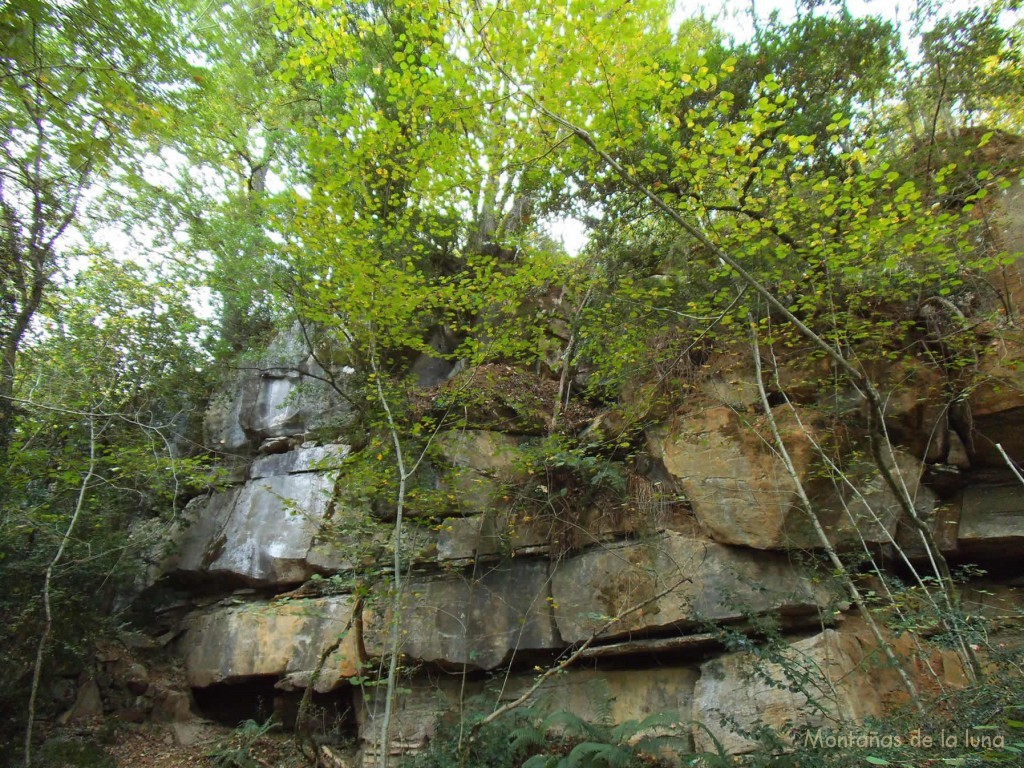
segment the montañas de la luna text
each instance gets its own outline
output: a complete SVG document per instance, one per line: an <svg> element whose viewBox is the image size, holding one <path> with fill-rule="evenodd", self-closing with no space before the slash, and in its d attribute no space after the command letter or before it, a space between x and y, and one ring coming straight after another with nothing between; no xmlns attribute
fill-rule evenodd
<svg viewBox="0 0 1024 768"><path fill-rule="evenodd" d="M919 729L905 734L882 734L870 732L852 733L833 733L822 730L808 731L798 735L798 740L802 739L804 746L835 749L852 748L892 748L904 746L916 747L925 749L942 748L950 749L964 747L988 749L1001 749L1005 747L1005 737L998 734L983 733L966 727L963 731L948 731L944 729L935 734L927 733Z"/></svg>

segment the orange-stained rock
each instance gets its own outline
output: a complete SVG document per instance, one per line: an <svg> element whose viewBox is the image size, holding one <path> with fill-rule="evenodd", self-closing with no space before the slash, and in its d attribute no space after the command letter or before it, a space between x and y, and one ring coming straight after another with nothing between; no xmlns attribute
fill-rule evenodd
<svg viewBox="0 0 1024 768"><path fill-rule="evenodd" d="M716 751L715 740L731 755L755 752L761 745L744 735L766 725L782 735L792 729L806 729L812 734L818 729L851 734L859 733L857 726L867 718L883 718L889 706L904 702L908 695L897 671L886 665L868 628L858 620L790 644L772 657L744 652L729 654L704 664L694 692L693 720L704 725L693 729L697 750ZM951 650L934 650L926 660L915 655L916 643L905 634L893 641L894 651L920 692L966 685L963 665Z"/></svg>
<svg viewBox="0 0 1024 768"><path fill-rule="evenodd" d="M351 596L291 600L272 603L260 602L228 607L218 607L194 617L182 641L186 673L190 686L204 687L217 683L235 682L258 676L288 676L295 687L300 687L316 667L322 653L340 637L351 619L355 601ZM347 678L358 675L361 670L357 621L352 626L336 651L329 657L315 686L317 691L332 690Z"/></svg>
<svg viewBox="0 0 1024 768"><path fill-rule="evenodd" d="M753 430L743 423L747 418L726 407L716 406L681 415L664 426L648 433L648 447L678 482L706 533L719 542L763 549L785 547L788 521L795 510L796 499L792 482L783 464ZM812 446L793 423L783 423L782 427L795 465L800 474L806 474L812 457Z"/></svg>
<svg viewBox="0 0 1024 768"><path fill-rule="evenodd" d="M1005 461L996 447L998 443L1019 464L1024 463L1024 335L1018 330L1012 329L991 339L982 352L975 376L976 383L968 396L973 430L972 439L976 463L983 466L1005 467Z"/></svg>
<svg viewBox="0 0 1024 768"><path fill-rule="evenodd" d="M661 427L648 431L648 447L680 485L705 533L717 542L762 549L817 548L822 546L802 506L792 477L776 451L769 425L763 416L745 415L721 406L685 412ZM780 433L801 483L830 542L837 547L860 547L862 543L886 544L895 533L902 509L868 457L845 458L845 474L852 484L832 477L813 444L828 446L828 432L814 423L812 415L806 414L799 423L791 410L780 406L774 410ZM921 462L898 451L895 465L922 515L930 512L934 497L920 486Z"/></svg>

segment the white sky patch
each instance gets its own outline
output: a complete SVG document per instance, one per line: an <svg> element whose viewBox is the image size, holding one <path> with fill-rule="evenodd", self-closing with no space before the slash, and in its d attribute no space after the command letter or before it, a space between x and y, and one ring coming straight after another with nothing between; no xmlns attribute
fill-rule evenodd
<svg viewBox="0 0 1024 768"><path fill-rule="evenodd" d="M586 244L589 237L587 229L583 222L575 218L567 217L546 222L544 227L549 236L554 240L561 243L569 255L575 257L580 253Z"/></svg>
<svg viewBox="0 0 1024 768"><path fill-rule="evenodd" d="M761 22L765 23L773 12L777 11L782 23L792 23L797 17L796 8L798 0L719 0L719 7L694 0L675 0L675 10L670 19L671 26L675 29L685 20L700 14L718 19L721 27L739 43L747 42L754 37L754 26L749 15L752 8ZM846 0L845 6L853 17L874 15L901 25L906 45L912 17L919 4L916 0ZM945 16L985 5L985 0L944 0L940 12ZM826 8L821 11L826 14L830 9Z"/></svg>

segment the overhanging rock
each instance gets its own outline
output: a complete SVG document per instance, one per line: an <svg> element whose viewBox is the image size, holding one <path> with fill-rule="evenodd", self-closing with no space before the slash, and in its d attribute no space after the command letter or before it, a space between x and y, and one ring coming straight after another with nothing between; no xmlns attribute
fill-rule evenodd
<svg viewBox="0 0 1024 768"><path fill-rule="evenodd" d="M613 618L622 617L601 635L602 640L667 632L692 632L712 622L734 622L753 615L774 612L785 616L815 615L821 612L831 613L836 597L820 575L782 555L734 548L680 534L667 532L644 541L594 549L556 565L552 578L553 605L558 631L567 643L583 642Z"/></svg>

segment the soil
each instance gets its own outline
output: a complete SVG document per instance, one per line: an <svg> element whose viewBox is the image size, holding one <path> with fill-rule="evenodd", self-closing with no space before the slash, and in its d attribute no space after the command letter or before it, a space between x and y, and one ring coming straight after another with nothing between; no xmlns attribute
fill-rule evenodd
<svg viewBox="0 0 1024 768"><path fill-rule="evenodd" d="M213 762L207 755L215 740L208 743L198 743L188 746L182 746L177 743L170 728L166 726L146 725L117 733L115 744L107 748L120 768L182 768L194 766L214 766ZM225 730L224 736L229 735Z"/></svg>
<svg viewBox="0 0 1024 768"><path fill-rule="evenodd" d="M133 727L117 734L114 745L108 748L119 768L189 768L195 766L206 768L232 768L244 765L264 766L268 768L296 768L307 765L296 750L291 734L265 734L253 740L240 738L239 731L201 720L172 726L149 724Z"/></svg>

